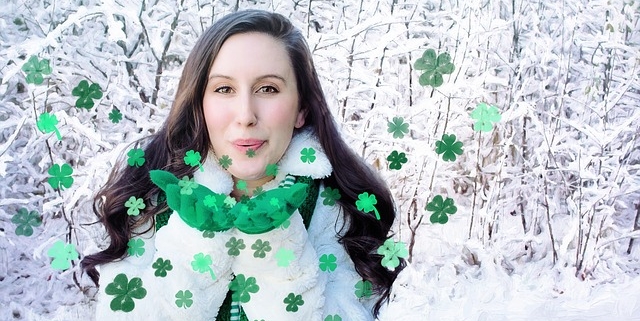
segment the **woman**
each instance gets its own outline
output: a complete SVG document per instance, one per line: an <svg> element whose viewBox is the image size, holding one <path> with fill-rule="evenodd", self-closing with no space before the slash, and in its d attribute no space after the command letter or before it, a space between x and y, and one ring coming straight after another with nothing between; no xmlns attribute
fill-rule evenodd
<svg viewBox="0 0 640 321"><path fill-rule="evenodd" d="M97 310L97 319L166 320L339 320L372 320L389 296L391 286L403 264L392 272L381 265L381 257L375 253L385 240L395 217L394 205L389 190L374 172L350 150L340 137L327 105L306 43L300 32L279 14L251 10L234 13L219 20L202 35L187 59L170 114L158 133L150 137L144 148L146 160L141 167L121 166L114 169L105 185L96 195L94 208L112 240L107 249L84 258L82 264L96 284L99 276L95 266L101 265L102 284ZM363 192L376 196L376 215L358 210L356 201ZM146 206L137 217L131 198L144 200Z"/></svg>

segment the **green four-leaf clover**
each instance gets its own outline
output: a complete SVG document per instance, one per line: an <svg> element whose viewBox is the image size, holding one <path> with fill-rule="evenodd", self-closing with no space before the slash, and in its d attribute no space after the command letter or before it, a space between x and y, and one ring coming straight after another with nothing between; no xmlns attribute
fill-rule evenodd
<svg viewBox="0 0 640 321"><path fill-rule="evenodd" d="M73 170L71 166L65 163L61 166L57 164L52 165L52 167L48 170L48 174L52 176L48 180L48 182L53 189L57 189L68 188L72 186L74 179L70 176L73 174Z"/></svg>
<svg viewBox="0 0 640 321"><path fill-rule="evenodd" d="M134 238L129 240L127 244L128 247L127 251L130 256L141 256L144 254L145 250L144 246L145 244L144 240L140 238Z"/></svg>
<svg viewBox="0 0 640 321"><path fill-rule="evenodd" d="M91 109L94 105L93 99L98 99L102 98L102 91L99 85L95 83L89 84L87 80L82 80L72 91L72 95L79 97L76 101L75 106L81 108Z"/></svg>
<svg viewBox="0 0 640 321"><path fill-rule="evenodd" d="M414 63L414 68L418 70L424 70L424 73L420 76L419 81L420 85L425 86L440 87L443 83L443 74L451 74L455 68L448 53L442 53L438 56L434 49L427 49L419 59Z"/></svg>
<svg viewBox="0 0 640 321"><path fill-rule="evenodd" d="M232 294L232 298L234 301L238 301L242 303L246 303L250 301L250 293L257 293L260 289L256 282L255 277L250 277L246 278L244 274L238 274L229 285L229 289L233 292Z"/></svg>
<svg viewBox="0 0 640 321"><path fill-rule="evenodd" d="M392 121L387 123L388 129L388 133L392 133L393 134L393 138L403 138L405 134L409 133L409 124L404 122L404 119L401 117L394 117Z"/></svg>
<svg viewBox="0 0 640 321"><path fill-rule="evenodd" d="M16 214L12 217L11 222L17 225L15 231L16 235L31 236L33 233L33 228L41 225L42 221L41 217L37 211L29 211L25 208L20 208Z"/></svg>
<svg viewBox="0 0 640 321"><path fill-rule="evenodd" d="M286 311L289 312L296 312L299 310L299 306L301 306L305 303L301 295L297 295L293 293L289 293L287 297L283 301L286 305Z"/></svg>
<svg viewBox="0 0 640 321"><path fill-rule="evenodd" d="M228 169L232 164L232 159L227 155L222 155L222 156L219 160L219 165L225 169Z"/></svg>
<svg viewBox="0 0 640 321"><path fill-rule="evenodd" d="M121 272L115 277L113 282L108 284L104 291L108 295L115 295L114 299L110 302L110 308L115 311L131 312L135 307L135 303L132 299L142 299L146 296L147 292L143 285L142 280L138 277L134 277L129 281L127 276Z"/></svg>
<svg viewBox="0 0 640 321"><path fill-rule="evenodd" d="M430 217L430 221L433 223L437 223L444 224L448 222L448 214L454 214L457 212L457 208L454 204L454 199L446 197L446 201L441 195L436 195L433 200L426 205L426 210L434 213Z"/></svg>
<svg viewBox="0 0 640 321"><path fill-rule="evenodd" d="M337 314L333 315L329 315L323 320L326 321L342 321L342 318Z"/></svg>
<svg viewBox="0 0 640 321"><path fill-rule="evenodd" d="M174 268L173 267L170 260L164 260L163 258L159 258L152 264L152 268L156 269L154 275L158 277L165 277L167 276L167 272L172 270Z"/></svg>
<svg viewBox="0 0 640 321"><path fill-rule="evenodd" d="M184 309L189 308L193 303L193 299L192 301L193 294L188 290L181 290L177 292L175 296L176 300L175 302L178 308L179 308L183 307Z"/></svg>
<svg viewBox="0 0 640 321"><path fill-rule="evenodd" d="M123 116L121 112L116 108L114 107L110 113L109 113L108 117L112 122L113 123L118 123L122 120Z"/></svg>
<svg viewBox="0 0 640 321"><path fill-rule="evenodd" d="M337 259L335 255L333 254L324 254L320 257L319 262L319 268L323 271L334 272L337 267Z"/></svg>
<svg viewBox="0 0 640 321"><path fill-rule="evenodd" d="M379 247L377 251L378 254L383 255L383 259L381 261L381 265L391 270L393 270L400 265L400 258L406 258L408 255L408 250L403 242L394 242L393 239L387 239L382 246Z"/></svg>
<svg viewBox="0 0 640 321"><path fill-rule="evenodd" d="M301 156L300 158L303 163L307 163L309 164L313 163L316 159L316 155L315 157L316 152L315 149L311 148L303 148L301 151Z"/></svg>
<svg viewBox="0 0 640 321"><path fill-rule="evenodd" d="M39 85L43 83L44 79L43 75L51 74L52 70L50 64L50 60L46 59L39 60L37 56L32 55L26 63L22 66L22 70L26 73L26 82L32 84Z"/></svg>
<svg viewBox="0 0 640 321"><path fill-rule="evenodd" d="M256 258L265 258L266 256L266 252L268 252L272 250L272 248L269 241L262 241L261 239L257 239L251 247L251 249L255 251L253 255Z"/></svg>
<svg viewBox="0 0 640 321"><path fill-rule="evenodd" d="M408 159L406 158L406 154L403 152L397 153L399 152L395 150L391 152L391 154L386 159L390 162L389 167L389 168L393 170L399 170L402 168L402 164L407 163Z"/></svg>
<svg viewBox="0 0 640 321"><path fill-rule="evenodd" d="M269 176L276 176L278 172L278 165L276 164L268 164L266 167L266 175Z"/></svg>
<svg viewBox="0 0 640 321"><path fill-rule="evenodd" d="M256 153L253 149L249 148L248 150L247 148L246 155L247 157L252 158L256 155Z"/></svg>
<svg viewBox="0 0 640 321"><path fill-rule="evenodd" d="M438 155L442 154L443 160L446 161L456 161L456 155L461 155L463 152L463 143L459 141L456 141L456 136L453 134L449 135L443 133L442 140L435 142L436 148L436 152Z"/></svg>

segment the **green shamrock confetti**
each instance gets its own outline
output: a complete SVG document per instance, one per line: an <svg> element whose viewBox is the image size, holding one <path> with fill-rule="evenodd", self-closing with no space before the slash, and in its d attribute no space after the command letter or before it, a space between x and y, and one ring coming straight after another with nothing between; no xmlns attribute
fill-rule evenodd
<svg viewBox="0 0 640 321"><path fill-rule="evenodd" d="M258 197L265 192L264 191L264 190L262 186L259 186L255 189L254 190L253 195L256 197Z"/></svg>
<svg viewBox="0 0 640 321"><path fill-rule="evenodd" d="M87 110L91 109L94 105L93 99L99 99L103 96L101 87L95 83L89 84L87 80L82 80L72 91L72 95L79 97L76 101L75 106L79 108L86 108Z"/></svg>
<svg viewBox="0 0 640 321"><path fill-rule="evenodd" d="M142 166L145 162L145 153L143 149L139 149L135 148L130 150L129 150L127 154L128 158L127 162L129 166L134 166L138 167Z"/></svg>
<svg viewBox="0 0 640 321"><path fill-rule="evenodd" d="M436 152L438 155L442 154L443 160L446 161L456 161L456 154L460 156L463 152L463 142L456 141L456 137L454 134L448 135L443 133L442 140L436 142Z"/></svg>
<svg viewBox="0 0 640 321"><path fill-rule="evenodd" d="M188 150L190 151L187 151L185 156L184 159L185 164L193 167L198 166L201 172L205 171L204 170L201 163L201 156L199 152L192 150Z"/></svg>
<svg viewBox="0 0 640 321"><path fill-rule="evenodd" d="M145 251L144 247L145 243L141 238L134 238L129 240L127 244L128 248L127 251L130 256L138 256L138 257L143 255Z"/></svg>
<svg viewBox="0 0 640 321"><path fill-rule="evenodd" d="M446 198L446 200L440 195L436 195L431 202L427 204L425 209L433 213L430 217L430 221L433 223L437 223L444 224L448 222L448 214L454 214L457 212L457 208L454 204L454 200L451 198Z"/></svg>
<svg viewBox="0 0 640 321"><path fill-rule="evenodd" d="M240 250L242 250L246 248L246 246L243 239L236 239L235 237L231 237L227 243L224 245L229 249L227 253L232 256L237 256L240 254Z"/></svg>
<svg viewBox="0 0 640 321"><path fill-rule="evenodd" d="M367 280L361 280L356 283L355 288L355 293L356 297L361 298L369 298L373 293L373 286L371 282Z"/></svg>
<svg viewBox="0 0 640 321"><path fill-rule="evenodd" d="M312 148L303 148L301 151L301 156L300 158L303 163L307 163L310 164L314 162L316 158L315 153L317 152Z"/></svg>
<svg viewBox="0 0 640 321"><path fill-rule="evenodd" d="M68 188L72 186L74 179L70 176L73 174L73 170L71 166L65 163L61 166L57 164L52 165L52 167L48 170L48 174L52 176L48 180L48 182L53 189L59 189Z"/></svg>
<svg viewBox="0 0 640 321"><path fill-rule="evenodd" d="M391 154L387 157L387 161L390 161L389 168L393 170L399 170L402 168L402 164L407 163L408 159L407 161L406 155L404 152L398 153L399 152L395 150L391 152Z"/></svg>
<svg viewBox="0 0 640 321"><path fill-rule="evenodd" d="M190 195L192 194L194 189L196 189L199 185L195 182L195 178L189 178L188 176L184 176L178 183L178 187L179 185L181 187L180 192L181 195Z"/></svg>
<svg viewBox="0 0 640 321"><path fill-rule="evenodd" d="M110 302L110 308L114 311L131 312L135 307L135 303L132 299L142 299L146 296L147 292L143 285L142 280L138 277L134 277L129 281L127 276L121 272L115 277L113 282L108 284L104 291L108 295L115 295L114 299Z"/></svg>
<svg viewBox="0 0 640 321"><path fill-rule="evenodd" d="M204 237L202 238L214 238L215 236L215 231L204 231L202 236Z"/></svg>
<svg viewBox="0 0 640 321"><path fill-rule="evenodd" d="M337 267L337 259L335 255L333 254L324 254L320 257L319 262L319 268L323 271L334 272Z"/></svg>
<svg viewBox="0 0 640 321"><path fill-rule="evenodd" d="M375 213L376 219L380 220L380 215L378 211L375 207L374 205L377 204L377 200L376 196L372 194L370 196L368 192L364 192L358 195L358 199L356 202L357 209L366 213L374 211L373 212Z"/></svg>
<svg viewBox="0 0 640 321"><path fill-rule="evenodd" d="M280 248L276 254L275 257L277 261L277 265L280 267L288 267L290 264L295 258L294 251L283 248Z"/></svg>
<svg viewBox="0 0 640 321"><path fill-rule="evenodd" d="M330 187L325 187L325 189L321 192L320 196L323 197L323 204L326 205L331 206L335 205L336 201L340 199L341 197L340 193L338 189L334 189Z"/></svg>
<svg viewBox="0 0 640 321"><path fill-rule="evenodd" d="M418 70L424 70L424 73L420 76L419 81L420 85L425 86L440 87L443 83L443 74L452 74L455 68L454 63L451 63L451 56L447 53L443 53L437 56L435 50L431 49L427 49L419 59L414 63L414 68Z"/></svg>
<svg viewBox="0 0 640 321"><path fill-rule="evenodd" d="M253 255L256 258L265 258L266 256L266 252L271 252L272 248L269 241L262 241L261 239L257 239L251 247L251 249L255 251Z"/></svg>
<svg viewBox="0 0 640 321"><path fill-rule="evenodd" d="M58 239L48 251L47 255L53 259L51 263L51 268L58 270L65 270L71 268L71 260L78 260L79 255L75 248L75 244L69 244L65 243Z"/></svg>
<svg viewBox="0 0 640 321"><path fill-rule="evenodd" d="M212 259L210 255L204 255L204 253L199 253L195 255L194 254L194 259L191 263L192 269L197 272L202 273L209 273L213 280L216 280L216 277L210 265L212 264Z"/></svg>
<svg viewBox="0 0 640 321"><path fill-rule="evenodd" d="M193 299L192 301L193 294L188 290L181 290L177 292L175 296L176 300L175 302L178 308L179 308L183 307L184 309L189 308L193 303Z"/></svg>
<svg viewBox="0 0 640 321"><path fill-rule="evenodd" d="M225 169L228 169L232 164L232 159L227 155L223 155L219 160L219 165Z"/></svg>
<svg viewBox="0 0 640 321"><path fill-rule="evenodd" d="M116 108L114 107L110 113L109 113L108 117L112 122L113 123L118 123L122 120L123 116L121 112Z"/></svg>
<svg viewBox="0 0 640 321"><path fill-rule="evenodd" d="M53 132L55 133L58 140L62 140L62 137L57 127L56 126L58 123L57 117L53 114L49 113L44 113L40 115L39 119L36 124L38 129L45 134Z"/></svg>
<svg viewBox="0 0 640 321"><path fill-rule="evenodd" d="M253 149L249 148L248 150L247 148L246 155L247 157L252 158L256 155L256 153Z"/></svg>
<svg viewBox="0 0 640 321"><path fill-rule="evenodd" d="M388 127L388 133L393 133L393 138L403 138L405 134L409 133L409 125L408 123L404 123L404 119L401 117L394 117L392 121L387 123Z"/></svg>
<svg viewBox="0 0 640 321"><path fill-rule="evenodd" d="M289 312L296 312L300 309L298 308L303 305L304 301L301 295L296 295L293 293L289 293L287 297L285 298L283 302L287 305L286 307L286 311Z"/></svg>
<svg viewBox="0 0 640 321"><path fill-rule="evenodd" d="M162 258L158 258L152 265L152 266L155 270L154 276L159 277L165 277L167 276L167 272L172 270L174 268L173 267L170 260L165 260Z"/></svg>
<svg viewBox="0 0 640 321"><path fill-rule="evenodd" d="M381 262L382 266L392 270L399 266L400 262L399 258L405 258L409 255L407 248L403 242L394 242L393 239L387 239L382 246L379 247L377 251L378 254L383 255L383 258Z"/></svg>
<svg viewBox="0 0 640 321"><path fill-rule="evenodd" d="M16 235L30 236L34 233L33 228L41 225L42 221L41 217L37 211L33 211L29 212L26 208L20 208L16 214L12 217L11 222L17 225L15 231Z"/></svg>
<svg viewBox="0 0 640 321"><path fill-rule="evenodd" d="M276 164L268 164L266 167L266 175L269 176L276 176L278 172L278 165Z"/></svg>
<svg viewBox="0 0 640 321"><path fill-rule="evenodd" d="M247 278L242 274L238 274L231 282L229 285L229 289L233 292L232 295L232 301L238 301L242 303L246 303L250 301L250 293L257 293L259 290L259 286L257 285L255 277L251 277Z"/></svg>
<svg viewBox="0 0 640 321"><path fill-rule="evenodd" d="M50 60L46 59L39 60L37 56L32 55L28 61L22 66L22 70L26 73L26 82L32 84L39 85L43 83L44 79L43 75L51 74L52 70L50 64Z"/></svg>
<svg viewBox="0 0 640 321"><path fill-rule="evenodd" d="M478 104L471 114L471 118L477 120L474 124L473 129L476 131L490 132L493 128L493 125L501 120L501 116L497 107L482 102Z"/></svg>
<svg viewBox="0 0 640 321"><path fill-rule="evenodd" d="M144 201L142 198L136 198L135 196L131 196L125 203L124 205L127 209L128 207L127 214L131 216L136 216L140 214L140 210L142 210L146 208L146 204L145 206Z"/></svg>
<svg viewBox="0 0 640 321"><path fill-rule="evenodd" d="M333 315L329 315L323 320L326 321L342 321L342 318L337 314Z"/></svg>

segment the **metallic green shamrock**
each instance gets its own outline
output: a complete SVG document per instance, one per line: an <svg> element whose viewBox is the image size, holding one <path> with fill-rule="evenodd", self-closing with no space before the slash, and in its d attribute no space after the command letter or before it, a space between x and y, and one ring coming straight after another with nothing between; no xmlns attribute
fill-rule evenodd
<svg viewBox="0 0 640 321"><path fill-rule="evenodd" d="M110 308L115 311L131 312L135 307L135 303L132 299L142 299L147 295L147 291L143 286L142 280L138 277L133 278L129 281L127 276L121 272L115 277L113 282L108 284L105 289L106 295L115 295L110 304Z"/></svg>
<svg viewBox="0 0 640 321"><path fill-rule="evenodd" d="M452 74L455 68L448 53L443 53L439 55L436 54L435 50L431 49L427 49L419 59L414 63L414 68L418 70L424 70L424 73L420 76L419 81L420 85L425 86L440 87L443 83L443 74Z"/></svg>

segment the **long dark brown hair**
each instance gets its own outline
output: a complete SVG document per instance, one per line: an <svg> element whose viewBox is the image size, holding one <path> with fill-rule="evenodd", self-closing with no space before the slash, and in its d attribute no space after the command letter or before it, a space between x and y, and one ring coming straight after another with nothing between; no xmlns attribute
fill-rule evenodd
<svg viewBox="0 0 640 321"><path fill-rule="evenodd" d="M128 242L135 228L155 221L155 215L167 209L164 202L151 207L149 203L143 213L134 219L126 213L125 203L131 195L147 200L152 199L160 191L149 179L149 171L155 169L168 170L178 177L193 174L195 168L184 164L183 158L187 150L197 150L205 159L210 148L208 132L204 118L202 103L210 67L226 39L235 34L254 32L265 33L279 40L285 45L295 73L300 97L300 107L306 111L305 128L311 128L318 138L333 168L333 174L324 180L325 185L339 189L341 197L338 201L342 208L345 224L340 233L339 240L351 258L359 275L373 284L375 292L380 295L372 311L377 315L382 304L389 299L392 284L405 263L391 271L381 265L381 257L376 251L385 241L395 218L395 207L389 189L375 172L347 146L340 136L327 104L315 69L310 51L302 34L281 14L248 9L225 16L210 27L198 40L186 61L170 113L159 131L145 140L138 142L144 148L146 161L141 167L126 166L122 158L111 173L104 187L97 192L94 201L94 211L106 229L111 242L105 250L82 258L82 267L97 285L99 276L95 266L120 259L125 256ZM360 212L355 205L358 195L364 192L376 195L378 209L381 219L377 220L373 214Z"/></svg>

